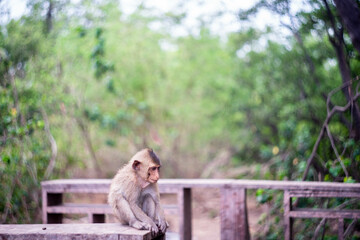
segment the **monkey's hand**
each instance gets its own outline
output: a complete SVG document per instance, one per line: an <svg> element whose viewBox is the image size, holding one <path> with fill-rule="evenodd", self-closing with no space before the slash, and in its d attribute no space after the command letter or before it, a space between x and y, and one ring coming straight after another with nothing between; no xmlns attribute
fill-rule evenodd
<svg viewBox="0 0 360 240"><path fill-rule="evenodd" d="M155 223L151 221L147 222L142 222L137 220L130 223L129 224L130 226L140 230L150 230L153 234L157 234L159 229L158 228Z"/></svg>
<svg viewBox="0 0 360 240"><path fill-rule="evenodd" d="M141 224L143 224L145 228L144 229L150 230L153 234L157 234L159 230L159 229L155 223L150 219L146 220Z"/></svg>
<svg viewBox="0 0 360 240"><path fill-rule="evenodd" d="M170 226L169 225L165 219L164 217L158 217L155 222L159 229L162 233L165 233L166 229Z"/></svg>

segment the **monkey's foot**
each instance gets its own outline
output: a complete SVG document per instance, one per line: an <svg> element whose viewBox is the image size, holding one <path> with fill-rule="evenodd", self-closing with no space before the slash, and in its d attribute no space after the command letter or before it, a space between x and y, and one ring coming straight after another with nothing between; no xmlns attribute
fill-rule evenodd
<svg viewBox="0 0 360 240"><path fill-rule="evenodd" d="M128 224L130 225L130 226L140 230L150 230L153 234L157 234L159 230L157 226L153 223L151 223L141 222L137 220L135 221L134 221Z"/></svg>
<svg viewBox="0 0 360 240"><path fill-rule="evenodd" d="M145 230L147 229L144 223L141 222L136 220L137 221L130 222L129 225L134 228L141 230Z"/></svg>
<svg viewBox="0 0 360 240"><path fill-rule="evenodd" d="M166 230L169 226L169 225L165 219L158 219L156 222L156 224L161 232L164 233L166 232Z"/></svg>

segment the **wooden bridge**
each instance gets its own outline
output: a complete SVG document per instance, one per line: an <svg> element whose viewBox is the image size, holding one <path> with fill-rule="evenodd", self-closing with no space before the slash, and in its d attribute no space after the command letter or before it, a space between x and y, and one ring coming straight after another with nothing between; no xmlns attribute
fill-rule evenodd
<svg viewBox="0 0 360 240"><path fill-rule="evenodd" d="M177 194L177 206L165 206L165 210L177 211L180 221L180 239L191 240L192 229L191 188L219 188L221 192L221 204L220 208L221 230L221 240L227 240L250 239L247 216L246 195L246 189L274 189L284 191L284 217L285 239L289 240L293 238L292 227L293 218L330 218L338 220L338 239L343 239L349 231L344 228L344 219L360 219L360 210L328 209L312 209L294 208L292 204L292 198L325 197L336 198L340 197L355 198L360 198L360 184L317 182L283 181L247 180L217 179L163 179L159 181L160 194ZM98 223L105 222L105 214L111 214L111 208L106 204L77 204L63 203L63 193L108 193L111 179L64 179L42 182L43 212L43 223L62 223L63 214L70 213L79 213L88 214L89 223Z"/></svg>

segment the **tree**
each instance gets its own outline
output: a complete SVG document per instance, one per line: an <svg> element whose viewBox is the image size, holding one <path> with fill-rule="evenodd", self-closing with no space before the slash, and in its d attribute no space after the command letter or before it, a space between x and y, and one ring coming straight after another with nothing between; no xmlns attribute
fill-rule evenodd
<svg viewBox="0 0 360 240"><path fill-rule="evenodd" d="M337 9L340 15L343 20L344 24L347 29L352 40L353 45L357 50L359 54L360 52L360 30L358 26L360 25L360 17L359 2L354 0L334 0Z"/></svg>
<svg viewBox="0 0 360 240"><path fill-rule="evenodd" d="M327 59L331 59L331 52L319 59L318 51L310 52L311 47L309 39L323 39L326 35L335 53L342 82L341 89L345 98L346 103L351 104L352 108L348 112L344 111L339 113L339 122L348 129L348 134L347 139L358 142L360 135L360 118L359 103L353 98L357 93L353 79L355 77L357 65L351 65L351 63L355 63L357 56L353 53L351 45L345 40L344 35L345 34L341 20L334 14L335 6L329 4L326 0L320 1L308 1L311 11L302 10L295 15L291 10L291 1L286 0L268 1L263 0L258 2L254 7L246 11L241 11L240 14L241 19L245 20L255 13L261 8L265 8L287 19L287 21L283 21L282 25L289 29L292 33L300 48L309 73L309 79L314 80L310 85L316 84L316 89L299 88L305 99L316 95L320 96L330 109L336 106L335 102L340 102L337 98L327 96L331 88L334 90L336 81L330 82L327 75L319 75ZM304 178L307 177L309 166L313 166L323 177L329 173L327 168L318 159L314 158L314 153L320 149L316 149L308 160L308 167L305 169ZM337 161L342 167L344 171L343 174L347 177L351 176L359 180L357 174L353 172L349 175L339 155L334 147L335 144L344 145L339 141L332 141L330 136L330 150ZM355 157L350 157L352 164L358 165ZM312 122L319 126L321 122L317 116L317 120ZM344 155L351 154L350 152L358 148L355 147ZM300 81L298 86L304 86ZM333 120L333 122L338 122L338 120ZM330 130L327 134L331 134ZM346 133L344 131L341 135Z"/></svg>

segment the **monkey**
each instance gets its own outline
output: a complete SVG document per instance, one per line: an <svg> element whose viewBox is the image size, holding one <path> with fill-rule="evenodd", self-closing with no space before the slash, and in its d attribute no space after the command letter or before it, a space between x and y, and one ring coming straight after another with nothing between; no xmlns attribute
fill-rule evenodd
<svg viewBox="0 0 360 240"><path fill-rule="evenodd" d="M125 166L120 169L112 180L108 197L108 202L112 208L116 218L122 223L141 230L150 230L153 234L157 234L160 230L164 234L169 225L165 218L164 212L160 204L160 197L157 182L159 179L159 172L161 165L160 159L159 159L151 148L146 148L136 153Z"/></svg>

